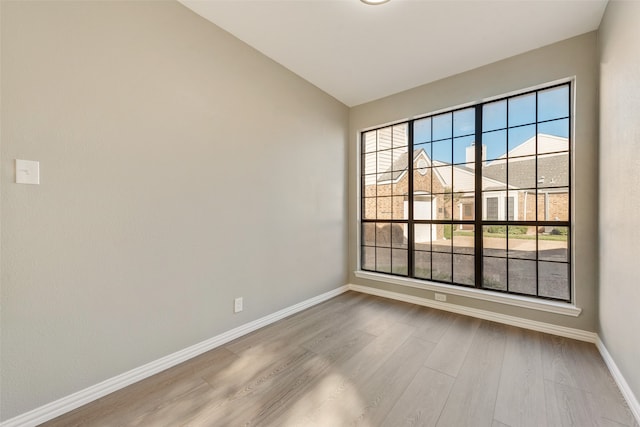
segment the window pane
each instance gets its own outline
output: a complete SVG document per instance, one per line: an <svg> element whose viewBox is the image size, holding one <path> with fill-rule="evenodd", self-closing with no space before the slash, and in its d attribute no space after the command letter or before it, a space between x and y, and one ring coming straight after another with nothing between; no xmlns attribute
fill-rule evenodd
<svg viewBox="0 0 640 427"><path fill-rule="evenodd" d="M569 217L568 212L569 194L567 188L560 188L558 189L538 191L538 221L568 221Z"/></svg>
<svg viewBox="0 0 640 427"><path fill-rule="evenodd" d="M469 163L473 164L475 161L475 136L466 136L464 137L458 137L453 140L453 146L454 150L453 155L453 163L457 164L464 163Z"/></svg>
<svg viewBox="0 0 640 427"><path fill-rule="evenodd" d="M472 230L464 231L460 230L461 224L453 224L453 234L452 249L454 253L463 254L473 255L475 250L474 234Z"/></svg>
<svg viewBox="0 0 640 427"><path fill-rule="evenodd" d="M558 187L566 187L569 183L569 172L568 153L562 153L560 154L541 156L538 157L538 176L537 185L539 188Z"/></svg>
<svg viewBox="0 0 640 427"><path fill-rule="evenodd" d="M501 130L482 134L483 144L486 148L486 160L488 161L500 158L506 156L507 148L507 130Z"/></svg>
<svg viewBox="0 0 640 427"><path fill-rule="evenodd" d="M376 246L381 247L391 247L391 224L387 223L377 223L376 226Z"/></svg>
<svg viewBox="0 0 640 427"><path fill-rule="evenodd" d="M425 168L421 169L415 170L413 174L414 178L414 194L421 195L427 194L431 194L432 190L431 185L431 180L432 172L431 168Z"/></svg>
<svg viewBox="0 0 640 427"><path fill-rule="evenodd" d="M416 251L414 254L414 264L415 276L418 278L431 279L431 252Z"/></svg>
<svg viewBox="0 0 640 427"><path fill-rule="evenodd" d="M506 123L507 113L506 115L507 101L505 100L490 103L483 106L483 132L498 129L506 128Z"/></svg>
<svg viewBox="0 0 640 427"><path fill-rule="evenodd" d="M414 194L414 203L413 201L414 209L414 219L419 220L428 220L433 219L433 216L436 202L432 195L428 194Z"/></svg>
<svg viewBox="0 0 640 427"><path fill-rule="evenodd" d="M535 92L531 94L523 95L511 98L508 101L508 122L510 127L515 126L532 123L536 122L536 97Z"/></svg>
<svg viewBox="0 0 640 427"><path fill-rule="evenodd" d="M508 164L508 184L510 188L536 188L536 156L528 156L526 157L521 157L514 159L509 159Z"/></svg>
<svg viewBox="0 0 640 427"><path fill-rule="evenodd" d="M475 130L475 108L466 108L468 109L461 110L454 112L453 121L454 119L454 137L457 136L469 135L474 134Z"/></svg>
<svg viewBox="0 0 640 427"><path fill-rule="evenodd" d="M392 148L391 127L387 127L382 129L377 130L377 149L378 151L382 150L386 150Z"/></svg>
<svg viewBox="0 0 640 427"><path fill-rule="evenodd" d="M364 197L374 197L377 195L376 180L377 175L373 174L374 175L367 175L363 176L362 180L363 188L362 192Z"/></svg>
<svg viewBox="0 0 640 427"><path fill-rule="evenodd" d="M376 215L377 219L392 219L392 197L377 197L377 213Z"/></svg>
<svg viewBox="0 0 640 427"><path fill-rule="evenodd" d="M510 292L514 292L531 295L536 295L536 262L534 261L509 259L508 264L508 270L509 280L508 289Z"/></svg>
<svg viewBox="0 0 640 427"><path fill-rule="evenodd" d="M508 254L510 258L528 259L535 260L536 258L536 226L527 227L529 226L508 226L508 247L509 251Z"/></svg>
<svg viewBox="0 0 640 427"><path fill-rule="evenodd" d="M377 174L376 183L376 196L391 196L391 185L392 179L391 173L385 173L383 174Z"/></svg>
<svg viewBox="0 0 640 427"><path fill-rule="evenodd" d="M408 261L407 250L397 249L392 249L392 258L393 256L392 264L392 273L402 275L407 275L408 271Z"/></svg>
<svg viewBox="0 0 640 427"><path fill-rule="evenodd" d="M505 226L491 225L483 227L483 254L486 256L493 256L506 257L506 253L507 243Z"/></svg>
<svg viewBox="0 0 640 427"><path fill-rule="evenodd" d="M433 117L432 122L433 130L433 141L452 137L452 113L446 113Z"/></svg>
<svg viewBox="0 0 640 427"><path fill-rule="evenodd" d="M548 232L539 235L538 240L538 249L539 259L545 261L557 261L568 262L568 227L545 227L549 228Z"/></svg>
<svg viewBox="0 0 640 427"><path fill-rule="evenodd" d="M392 247L397 248L403 248L401 249L407 248L407 239L408 235L407 230L408 225L406 223L402 224L396 224L392 224L391 235Z"/></svg>
<svg viewBox="0 0 640 427"><path fill-rule="evenodd" d="M404 219L408 219L408 207L405 201L405 196L393 196L392 199L392 219L400 220Z"/></svg>
<svg viewBox="0 0 640 427"><path fill-rule="evenodd" d="M569 274L568 264L563 263L543 262L539 262L539 269L540 278L539 285L539 295L542 296L567 300L569 299L569 289L568 272Z"/></svg>
<svg viewBox="0 0 640 427"><path fill-rule="evenodd" d="M375 247L362 247L362 269L367 270L375 270Z"/></svg>
<svg viewBox="0 0 640 427"><path fill-rule="evenodd" d="M516 212L515 216L517 220L528 221L536 221L536 189L522 189L516 192L510 192L509 195L513 194L517 195Z"/></svg>
<svg viewBox="0 0 640 427"><path fill-rule="evenodd" d="M473 199L474 193L453 193L453 212L452 212L454 220L473 220L474 214L473 203Z"/></svg>
<svg viewBox="0 0 640 427"><path fill-rule="evenodd" d="M384 151L379 151L377 154L377 172L380 173L384 172L388 172L392 170L392 150L386 150Z"/></svg>
<svg viewBox="0 0 640 427"><path fill-rule="evenodd" d="M490 163L483 167L482 172L483 191L492 190L499 190L506 189L507 175L507 160L498 160Z"/></svg>
<svg viewBox="0 0 640 427"><path fill-rule="evenodd" d="M445 220L452 219L452 193L446 193L444 194L435 194L433 199L434 207L435 219L441 220Z"/></svg>
<svg viewBox="0 0 640 427"><path fill-rule="evenodd" d="M413 155L414 163L414 167L418 167L417 163L421 158L425 163L426 167L429 165L432 154L431 143L423 143L425 144L414 145L414 151Z"/></svg>
<svg viewBox="0 0 640 427"><path fill-rule="evenodd" d="M373 246L375 246L375 224L373 223L363 223L362 226L362 241L364 245Z"/></svg>
<svg viewBox="0 0 640 427"><path fill-rule="evenodd" d="M376 271L391 273L391 248L384 248L376 247Z"/></svg>
<svg viewBox="0 0 640 427"><path fill-rule="evenodd" d="M507 260L504 258L488 258L484 257L482 261L482 287L488 289L494 289L502 291L507 291Z"/></svg>
<svg viewBox="0 0 640 427"><path fill-rule="evenodd" d="M436 162L451 164L452 162L452 139L446 139L432 143L433 159Z"/></svg>
<svg viewBox="0 0 640 427"><path fill-rule="evenodd" d="M437 252L451 252L451 243L452 241L451 236L452 224L436 224L434 229L435 233L432 233L432 251Z"/></svg>
<svg viewBox="0 0 640 427"><path fill-rule="evenodd" d="M568 141L569 129L569 119L563 119L544 123L540 123L538 126L538 152L539 154L563 151L568 151L569 147Z"/></svg>
<svg viewBox="0 0 640 427"><path fill-rule="evenodd" d="M453 166L442 166L440 167L433 167L433 179L432 190L434 193L438 193L451 192L453 180Z"/></svg>
<svg viewBox="0 0 640 427"><path fill-rule="evenodd" d="M423 119L417 120L414 123L414 145L424 142L428 142L431 141L431 118L427 118Z"/></svg>
<svg viewBox="0 0 640 427"><path fill-rule="evenodd" d="M465 164L467 165L463 165L453 166L453 192L458 193L464 193L473 196L475 188L475 173L473 170L473 165Z"/></svg>
<svg viewBox="0 0 640 427"><path fill-rule="evenodd" d="M484 219L489 220L501 220L499 213L500 213L499 208L499 197L496 196L484 197L484 203L485 205L483 210L484 214Z"/></svg>
<svg viewBox="0 0 640 427"><path fill-rule="evenodd" d="M455 193L454 198L456 202L459 207L460 208L456 210L457 214L455 219L459 219L467 221L474 220L475 218L475 212L474 193ZM468 229L474 230L472 225L461 225L461 230Z"/></svg>
<svg viewBox="0 0 640 427"><path fill-rule="evenodd" d="M392 150L393 161L392 164L392 171L403 171L407 170L408 166L408 155L407 153L408 147L404 146L406 147L396 148ZM394 178L398 178L395 175Z"/></svg>
<svg viewBox="0 0 640 427"><path fill-rule="evenodd" d="M483 257L483 280L482 285L484 288L507 291L507 259L501 258Z"/></svg>
<svg viewBox="0 0 640 427"><path fill-rule="evenodd" d="M393 147L407 146L408 142L408 124L406 123L393 126L392 134L393 138Z"/></svg>
<svg viewBox="0 0 640 427"><path fill-rule="evenodd" d="M375 174L377 171L376 166L377 168L377 153L373 152L374 153L366 154L364 156L364 162L363 173L368 175L369 174Z"/></svg>
<svg viewBox="0 0 640 427"><path fill-rule="evenodd" d="M370 198L364 198L363 207L364 212L362 212L363 218L366 219L376 219L377 207L377 199L372 197Z"/></svg>
<svg viewBox="0 0 640 427"><path fill-rule="evenodd" d="M435 225L427 224L414 224L414 243L415 241L414 249L418 250L429 251L431 250L431 246L432 232L435 236Z"/></svg>
<svg viewBox="0 0 640 427"><path fill-rule="evenodd" d="M508 141L509 157L527 156L536 154L536 129L535 125L530 125L514 128L510 128L508 131Z"/></svg>
<svg viewBox="0 0 640 427"><path fill-rule="evenodd" d="M453 282L459 284L474 286L475 282L475 271L474 256L454 254L453 257Z"/></svg>
<svg viewBox="0 0 640 427"><path fill-rule="evenodd" d="M371 132L366 132L363 136L364 147L363 151L364 153L368 153L376 151L376 132L374 131L369 131Z"/></svg>
<svg viewBox="0 0 640 427"><path fill-rule="evenodd" d="M452 257L450 253L438 253L434 252L432 255L432 276L433 280L443 281L447 282L451 282Z"/></svg>
<svg viewBox="0 0 640 427"><path fill-rule="evenodd" d="M566 85L550 89L544 90L538 92L538 120L542 121L569 116L569 86Z"/></svg>

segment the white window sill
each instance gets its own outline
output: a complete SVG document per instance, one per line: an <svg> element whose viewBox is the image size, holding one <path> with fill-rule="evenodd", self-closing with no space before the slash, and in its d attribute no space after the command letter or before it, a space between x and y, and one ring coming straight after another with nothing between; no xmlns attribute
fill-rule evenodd
<svg viewBox="0 0 640 427"><path fill-rule="evenodd" d="M357 278L367 279L387 283L434 291L487 301L558 314L569 316L578 317L583 310L572 304L539 299L535 298L493 292L486 290L482 290L438 283L422 280L394 276L383 274L361 271L355 271L354 273Z"/></svg>

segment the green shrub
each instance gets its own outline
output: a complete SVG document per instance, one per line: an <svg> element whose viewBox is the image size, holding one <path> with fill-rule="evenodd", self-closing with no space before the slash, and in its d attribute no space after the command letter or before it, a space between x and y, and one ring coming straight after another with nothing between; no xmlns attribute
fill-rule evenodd
<svg viewBox="0 0 640 427"><path fill-rule="evenodd" d="M512 235L522 235L527 233L528 226L509 226L509 234Z"/></svg>
<svg viewBox="0 0 640 427"><path fill-rule="evenodd" d="M493 234L505 234L506 230L506 227L504 226L488 226L487 228L487 232Z"/></svg>
<svg viewBox="0 0 640 427"><path fill-rule="evenodd" d="M509 226L509 235L523 235L527 233L528 226ZM506 226L487 226L487 232L493 234L506 234Z"/></svg>

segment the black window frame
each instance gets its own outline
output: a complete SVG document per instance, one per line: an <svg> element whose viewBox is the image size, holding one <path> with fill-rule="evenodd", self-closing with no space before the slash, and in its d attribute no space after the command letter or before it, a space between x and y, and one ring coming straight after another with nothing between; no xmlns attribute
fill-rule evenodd
<svg viewBox="0 0 640 427"><path fill-rule="evenodd" d="M573 96L574 86L572 80L540 87L496 98L469 106L447 110L405 121L362 131L360 135L360 155L359 162L361 169L359 185L361 189L359 226L361 231L359 244L360 258L359 270L364 271L452 285L554 301L573 302L573 243L572 239L573 225L572 217L573 203ZM538 196L536 196L536 220L512 219L516 201L510 206L511 195L500 196L504 203L504 219L483 219L484 202L482 166L483 162L483 134L487 132L483 128L483 107L488 104L509 100L531 94L535 94L535 119L533 123L509 126L507 112L507 123L504 129L507 133L516 127L535 125L535 190L537 195L540 189L549 190L545 187L539 187L538 162L544 153L538 152L539 125L553 121L568 120L566 155L568 181L566 188L567 220L539 220ZM425 118L431 118L450 113L453 119L455 112L469 109L473 107L475 115L475 127L474 131L475 143L475 187L473 200L475 211L473 220L456 219L452 211L448 219L418 220L414 218L414 172L418 170L414 166L414 123ZM408 205L408 219L389 219L365 218L365 197L364 172L365 134L374 131L404 124L408 125L408 160L407 164L408 189L405 199ZM535 294L509 289L509 266L507 270L506 289L495 289L483 285L484 257L492 258L483 253L484 245L483 239L484 231L487 226L505 227L507 246L504 257L493 257L505 259L505 265L510 265L511 260L521 261L509 256L509 227L536 227L536 257L527 261L535 261ZM452 239L455 226L474 227L474 272L473 285L455 282L454 267L456 253L452 247L451 254L451 274L449 280L442 280L432 277L428 278L420 277L415 268L416 246L414 239L417 225L449 225ZM388 224L391 230L398 226L405 227L407 238L406 245L397 249L407 249L407 264L406 273L393 271L393 265L388 272L365 266L365 250L372 247L363 244L366 224L373 224L376 230L379 224ZM539 120L539 93L563 86L568 88L568 112L566 117L555 117L548 120ZM564 265L566 269L566 297L545 295L540 292L541 279L540 268L542 263L546 264L553 263ZM560 261L540 258L539 243L540 239L539 235L541 229L562 229L566 237L566 261ZM394 254L391 243L389 249L392 264ZM429 250L430 262L433 267L433 251ZM544 199L545 207L548 202L547 195ZM506 186L509 183L507 170ZM507 141L507 154L510 149ZM451 165L455 164L452 156ZM557 154L566 152L559 150ZM452 132L452 142L455 137Z"/></svg>

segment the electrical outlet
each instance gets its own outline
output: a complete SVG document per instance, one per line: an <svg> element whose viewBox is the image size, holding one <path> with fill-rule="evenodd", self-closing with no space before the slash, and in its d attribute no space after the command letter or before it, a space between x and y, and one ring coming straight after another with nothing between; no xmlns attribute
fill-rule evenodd
<svg viewBox="0 0 640 427"><path fill-rule="evenodd" d="M435 293L435 300L438 301L446 302L447 298L448 297L444 294Z"/></svg>
<svg viewBox="0 0 640 427"><path fill-rule="evenodd" d="M241 297L237 297L239 298L235 298L234 303L234 313L237 313L243 311L243 298Z"/></svg>

